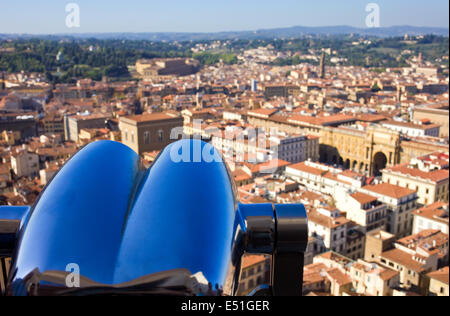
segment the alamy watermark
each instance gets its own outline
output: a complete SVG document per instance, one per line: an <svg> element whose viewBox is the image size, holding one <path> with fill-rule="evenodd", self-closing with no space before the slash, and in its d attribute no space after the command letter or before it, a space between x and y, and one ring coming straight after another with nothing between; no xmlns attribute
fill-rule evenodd
<svg viewBox="0 0 450 316"><path fill-rule="evenodd" d="M365 23L368 28L376 28L380 27L380 6L376 3L368 3L366 6L365 10L369 13L366 17Z"/></svg>
<svg viewBox="0 0 450 316"><path fill-rule="evenodd" d="M241 163L246 162L254 164L263 163L265 168L259 172L270 174L276 171L277 166L279 146L277 142L271 141L271 137L278 137L278 129L274 128L270 128L269 137L260 129L235 127L222 131L217 128L208 128L208 131L202 130L202 120L193 120L192 133L186 133L184 127L180 127L172 129L170 137L171 140L186 139L190 139L192 134L194 139L200 140L202 135L206 135L211 139L211 143L206 143L202 146L200 142L177 142L173 144L170 150L170 155L172 162L177 163L184 162L188 163L191 162L195 163L204 162L208 163L217 162L224 162L221 153L227 156L233 158L234 162Z"/></svg>
<svg viewBox="0 0 450 316"><path fill-rule="evenodd" d="M78 264L75 263L71 263L66 266L66 272L69 272L66 277L65 282L66 283L66 287L71 288L80 288L80 268Z"/></svg>
<svg viewBox="0 0 450 316"><path fill-rule="evenodd" d="M76 3L68 3L65 8L65 10L67 14L65 21L66 27L69 28L79 28L80 26L80 8L78 4Z"/></svg>

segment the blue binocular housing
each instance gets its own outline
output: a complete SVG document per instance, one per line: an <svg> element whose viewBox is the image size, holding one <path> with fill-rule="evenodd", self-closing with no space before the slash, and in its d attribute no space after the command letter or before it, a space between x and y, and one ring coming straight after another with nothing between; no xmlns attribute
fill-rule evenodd
<svg viewBox="0 0 450 316"><path fill-rule="evenodd" d="M220 155L210 144L197 140L181 140L170 145L163 150L150 168L146 169L135 152L121 143L109 141L100 141L88 145L71 158L46 187L33 207L0 207L0 257L12 257L5 291L5 295L174 295L178 296L205 295L209 287L220 289L220 295L236 296L240 278L241 264L244 254L266 254L271 256L271 280L267 285L255 290L254 295L302 295L303 256L308 242L307 219L304 205L238 204L234 181ZM199 150L207 155L195 155ZM79 275L78 284L75 273Z"/></svg>

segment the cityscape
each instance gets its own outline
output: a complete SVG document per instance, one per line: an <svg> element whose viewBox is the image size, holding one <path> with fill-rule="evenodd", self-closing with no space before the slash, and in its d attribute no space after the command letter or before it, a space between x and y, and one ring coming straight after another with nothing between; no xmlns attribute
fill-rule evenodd
<svg viewBox="0 0 450 316"><path fill-rule="evenodd" d="M256 32L205 33L155 34L128 33L93 36L86 34L3 34L0 28L0 206L32 206L60 169L81 149L94 142L107 140L124 144L138 154L144 167L151 168L164 148L180 139L199 139L212 145L219 152L235 183L238 202L242 204L304 204L308 219L308 241L304 261L302 294L306 296L449 296L449 29L410 28L408 33L399 28L394 35L378 28L379 34L355 30L349 33L331 27L327 30L279 30ZM248 254L243 259L238 291L239 295L247 295L259 286L268 283L271 277L271 260L268 254ZM5 292L12 258L0 258L0 292ZM221 289L210 289L209 294L220 294ZM183 189L173 187L174 198Z"/></svg>

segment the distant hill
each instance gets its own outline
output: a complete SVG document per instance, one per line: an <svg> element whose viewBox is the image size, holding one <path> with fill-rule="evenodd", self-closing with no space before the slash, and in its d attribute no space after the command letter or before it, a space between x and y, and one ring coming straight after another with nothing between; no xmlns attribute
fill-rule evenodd
<svg viewBox="0 0 450 316"><path fill-rule="evenodd" d="M201 40L254 39L293 38L299 38L307 36L328 36L347 35L352 34L362 36L391 37L410 35L425 35L430 34L444 36L449 36L449 28L404 26L398 26L374 28L359 28L348 26L335 26L313 27L295 26L287 28L264 29L253 31L220 32L214 33L194 33L172 32L138 33L89 33L67 34L43 35L21 34L0 34L0 39L27 38L44 38L49 39L72 38L84 39L86 38L109 39L145 40L160 41L194 41Z"/></svg>

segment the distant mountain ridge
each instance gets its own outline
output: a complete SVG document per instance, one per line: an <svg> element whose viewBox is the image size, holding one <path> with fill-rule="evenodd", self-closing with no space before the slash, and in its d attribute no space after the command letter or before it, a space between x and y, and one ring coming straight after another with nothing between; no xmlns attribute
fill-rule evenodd
<svg viewBox="0 0 450 316"><path fill-rule="evenodd" d="M119 33L115 32L109 33L82 33L45 35L23 34L0 34L0 39L29 38L71 38L84 39L88 38L105 39L168 41L180 41L219 40L242 39L246 40L255 39L288 38L299 38L311 35L316 36L328 36L347 35L352 34L362 36L391 37L402 36L406 34L414 36L430 34L444 36L449 36L449 29L436 27L397 26L374 28L361 28L345 26L333 26L313 27L297 26L285 28L262 29L254 31L237 31L206 33L172 32L124 33Z"/></svg>

